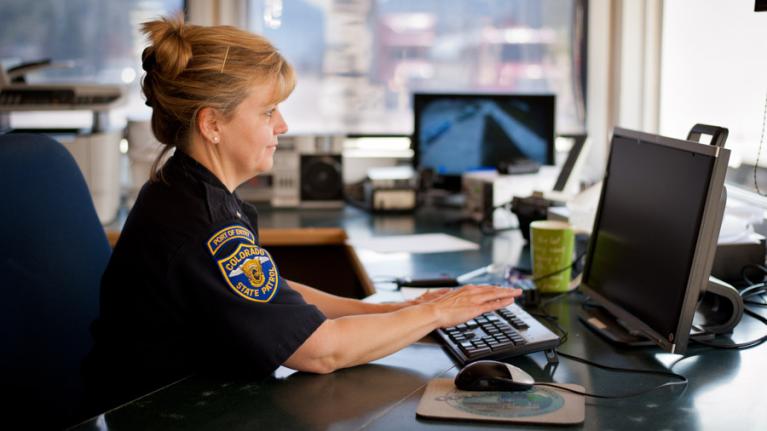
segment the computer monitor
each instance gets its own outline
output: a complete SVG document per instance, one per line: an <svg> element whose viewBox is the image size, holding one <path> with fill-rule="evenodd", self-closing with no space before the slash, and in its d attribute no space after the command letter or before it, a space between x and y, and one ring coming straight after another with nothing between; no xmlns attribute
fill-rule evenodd
<svg viewBox="0 0 767 431"><path fill-rule="evenodd" d="M708 145L617 128L613 132L609 160L588 249L581 287L584 292L616 319L603 319L604 315L590 314L582 318L585 322L614 340L621 340L615 335L626 329L643 335L666 351L674 353L685 353L698 301L708 285L726 198L724 183L729 151L719 146Z"/></svg>
<svg viewBox="0 0 767 431"><path fill-rule="evenodd" d="M420 171L428 169L433 173L432 186L458 192L461 188L461 175L467 171L496 168L501 164L523 159L529 159L543 165L554 165L555 105L555 95L415 93L413 102L414 122L413 146L415 167Z"/></svg>

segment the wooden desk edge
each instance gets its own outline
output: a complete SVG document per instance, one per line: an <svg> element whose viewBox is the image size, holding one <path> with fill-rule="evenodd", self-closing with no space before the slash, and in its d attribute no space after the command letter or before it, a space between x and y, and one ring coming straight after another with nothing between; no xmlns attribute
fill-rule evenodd
<svg viewBox="0 0 767 431"><path fill-rule="evenodd" d="M375 294L375 288L353 248L346 244L347 236L345 231L341 228L263 228L259 230L259 237L261 245L266 247L273 246L306 246L329 245L341 245L345 246L354 271L361 283L366 296ZM114 248L120 235L120 230L104 229L110 246Z"/></svg>

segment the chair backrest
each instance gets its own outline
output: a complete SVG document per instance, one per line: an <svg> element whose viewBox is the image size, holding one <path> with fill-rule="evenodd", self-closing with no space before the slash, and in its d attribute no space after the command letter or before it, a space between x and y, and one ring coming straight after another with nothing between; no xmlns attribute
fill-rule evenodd
<svg viewBox="0 0 767 431"><path fill-rule="evenodd" d="M80 419L79 405L82 395L80 364L92 345L89 326L98 313L99 290L100 280L111 252L84 179L72 156L61 144L46 136L30 134L7 134L0 137L0 380L11 404L3 405L4 415L3 422L26 416L32 428L40 424L59 427Z"/></svg>

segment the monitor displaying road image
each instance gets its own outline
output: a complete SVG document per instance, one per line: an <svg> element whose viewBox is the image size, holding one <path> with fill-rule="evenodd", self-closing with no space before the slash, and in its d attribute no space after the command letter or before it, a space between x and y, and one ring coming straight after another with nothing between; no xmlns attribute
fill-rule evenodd
<svg viewBox="0 0 767 431"><path fill-rule="evenodd" d="M553 95L454 95L416 94L414 103L416 132L414 147L420 168L432 168L435 173L443 175L460 175L466 171L496 167L501 163L510 163L519 159L530 159L542 164L553 164L553 152L555 101Z"/></svg>

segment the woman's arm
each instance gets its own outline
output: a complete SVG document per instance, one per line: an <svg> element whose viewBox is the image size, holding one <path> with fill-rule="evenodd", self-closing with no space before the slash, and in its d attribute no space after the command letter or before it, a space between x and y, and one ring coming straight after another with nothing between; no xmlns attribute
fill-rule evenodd
<svg viewBox="0 0 767 431"><path fill-rule="evenodd" d="M418 340L435 329L442 327L447 327L464 322L485 312L509 305L522 292L517 289L503 288L488 286L466 286L462 288L452 290L431 301L402 308L393 312L347 316L325 321L284 364L293 369L318 373L328 373L338 369L366 363L397 351Z"/></svg>
<svg viewBox="0 0 767 431"><path fill-rule="evenodd" d="M295 281L287 280L290 286L301 294L306 302L317 306L324 315L331 319L347 316L361 314L384 313L395 311L405 307L434 299L446 293L447 290L432 291L414 300L397 303L376 304L372 303L367 303L356 299L341 297L327 293Z"/></svg>

